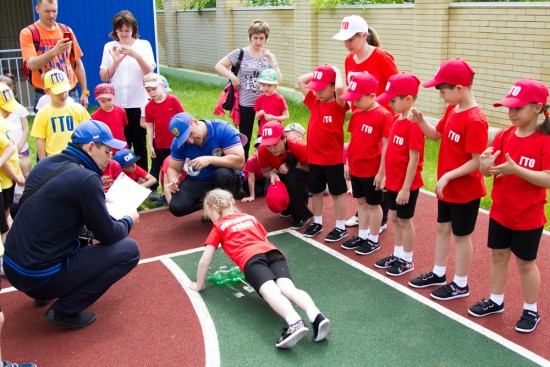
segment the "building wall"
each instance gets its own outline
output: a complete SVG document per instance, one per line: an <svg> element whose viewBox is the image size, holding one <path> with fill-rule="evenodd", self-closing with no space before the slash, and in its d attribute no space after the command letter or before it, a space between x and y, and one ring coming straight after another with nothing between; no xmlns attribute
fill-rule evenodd
<svg viewBox="0 0 550 367"><path fill-rule="evenodd" d="M343 62L347 52L342 42L331 38L339 29L342 18L352 14L362 15L379 34L383 48L393 55L399 70L412 72L425 82L433 76L442 60L459 57L469 62L476 72L474 83L474 92L491 125L495 127L509 125L506 110L493 108L492 103L504 96L515 80L530 77L550 85L550 71L544 62L550 55L550 29L545 25L550 15L550 3L449 3L444 0L417 0L414 5L373 5L363 8L358 6L315 12L309 0L295 0L293 7L244 8L237 1L227 2L222 20L215 10L177 12L178 43L158 48L164 61L163 48L174 47L178 48L179 62L168 66L213 73L215 63L234 48L248 45L247 28L252 20L262 18L270 24L271 31L267 46L278 58L283 77L283 86L296 88L296 78L318 65L326 63L333 64L343 69ZM420 89L417 104L427 115L438 117L443 113L444 105L435 89ZM163 40L163 29L158 27L159 42ZM166 29L172 26L165 22Z"/></svg>

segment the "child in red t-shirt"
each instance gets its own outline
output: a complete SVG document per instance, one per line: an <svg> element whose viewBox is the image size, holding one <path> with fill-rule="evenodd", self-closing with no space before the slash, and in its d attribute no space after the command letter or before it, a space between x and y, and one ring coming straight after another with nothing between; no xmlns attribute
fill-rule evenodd
<svg viewBox="0 0 550 367"><path fill-rule="evenodd" d="M264 196L268 188L266 188L268 183L262 172L259 161L258 150L262 140L262 138L258 137L254 145L254 154L249 157L243 169L244 176L243 189L249 196L242 198L242 202L247 202L254 201L256 196Z"/></svg>
<svg viewBox="0 0 550 367"><path fill-rule="evenodd" d="M408 118L418 124L426 136L432 140L441 140L438 161L437 175L438 179L434 190L438 199L438 212L436 238L435 264L433 270L409 281L409 285L416 288L444 285L430 293L431 297L440 300L449 300L469 296L468 276L473 250L470 234L474 231L481 198L486 195L484 179L479 170L479 157L486 150L488 139L488 126L484 113L477 103L472 90L474 71L465 61L457 58L443 62L433 79L423 84L425 88L435 87L439 92L441 97L449 104L442 119L434 127L426 122L421 112L411 107ZM446 266L453 236L456 244L456 259L455 276L452 282L446 284Z"/></svg>
<svg viewBox="0 0 550 367"><path fill-rule="evenodd" d="M308 293L295 287L284 254L271 243L267 241L265 229L254 216L239 212L235 206L235 202L231 193L221 189L214 189L208 193L204 199L204 214L213 221L213 227L205 243L205 248L198 265L196 283L191 283L190 288L196 291L201 291L205 289L208 269L216 250L220 244L225 253L240 269L249 283L277 314L284 318L290 327L285 329L275 345L279 348L291 348L307 334L308 330L300 316L293 307L293 303L305 312L310 320L313 328L313 341L318 342L324 340L330 333L330 321L321 313Z"/></svg>
<svg viewBox="0 0 550 367"><path fill-rule="evenodd" d="M303 75L298 78L298 84L305 98L303 103L310 109L310 117L307 130L309 173L309 190L312 194L314 222L305 230L304 237L313 237L323 231L322 217L324 201L324 192L327 186L334 202L336 222L335 227L324 239L328 242L336 242L348 236L345 226L345 195L347 188L344 173L343 153L344 135L343 129L346 113L349 108L347 102L340 98L344 90L344 83L338 68L325 64L315 69L313 73Z"/></svg>
<svg viewBox="0 0 550 367"><path fill-rule="evenodd" d="M101 121L108 125L112 133L114 138L124 141L126 141L124 133L124 128L128 125L128 121L125 109L114 104L114 97L115 91L113 85L106 83L101 83L96 86L94 90L94 97L101 107L91 115L92 119ZM114 148L112 150L113 154L119 150Z"/></svg>
<svg viewBox="0 0 550 367"><path fill-rule="evenodd" d="M103 188L105 193L109 190L122 171L119 163L114 160L110 160L103 172L101 179L103 184Z"/></svg>
<svg viewBox="0 0 550 367"><path fill-rule="evenodd" d="M504 291L509 272L509 261L512 253L515 255L522 284L524 301L523 312L515 327L517 331L527 333L535 329L540 319L537 307L537 300L540 287L540 275L536 262L539 244L546 220L544 212L547 190L550 186L550 122L547 103L549 92L545 85L538 81L530 79L522 79L514 84L504 99L494 104L495 107L505 106L509 108L508 114L513 126L503 129L497 133L490 146L480 156L480 171L486 177L494 176L488 238L488 246L492 251L490 274L491 298L482 300L468 310L472 316L481 317L504 311ZM538 126L538 119L541 113L545 115L545 121Z"/></svg>
<svg viewBox="0 0 550 367"><path fill-rule="evenodd" d="M253 108L256 112L255 119L259 121L259 132L267 121L277 121L282 122L289 119L289 114L287 104L285 98L281 94L277 93L277 87L278 83L276 70L270 69L265 69L260 73L258 81L264 93L258 97Z"/></svg>
<svg viewBox="0 0 550 367"><path fill-rule="evenodd" d="M113 158L120 166L123 172L129 177L145 188L149 188L153 185L157 183L157 179L149 173L140 167L135 164L140 158L139 156L135 156L133 152L130 149L126 148L116 152Z"/></svg>
<svg viewBox="0 0 550 367"><path fill-rule="evenodd" d="M151 73L143 76L143 86L150 98L150 100L145 107L145 119L147 126L147 138L152 164L151 162L150 174L159 181L161 168L164 161L170 154L170 148L173 140L173 136L169 129L170 119L178 113L185 112L180 102L177 97L166 93L170 89L165 80L161 75L155 73ZM158 183L156 183L151 186L152 191L149 197L152 200L159 200L157 191Z"/></svg>
<svg viewBox="0 0 550 367"><path fill-rule="evenodd" d="M376 101L376 93L378 89L378 81L366 71L358 74L351 80L347 92L342 95L342 99L353 102L356 107L352 114L348 127L351 136L347 153L347 164L345 168L346 178L351 179L353 197L357 199L359 228L358 235L343 243L341 247L347 250L355 249L355 253L359 255L367 255L380 249L379 236L383 213L380 205L383 200L383 192L385 176L385 163L384 159L393 115Z"/></svg>
<svg viewBox="0 0 550 367"><path fill-rule="evenodd" d="M414 214L419 191L423 184L421 173L424 159L425 136L417 124L407 119L409 110L414 106L420 82L416 76L403 72L389 77L387 91L375 99L380 103L388 103L396 114L393 120L385 156L385 166L386 178L385 185L390 205L390 215L393 225L394 250L393 254L375 262L376 268L387 269L386 273L391 276L399 276L410 272L414 269L413 256L413 248L415 237L415 231L412 220Z"/></svg>

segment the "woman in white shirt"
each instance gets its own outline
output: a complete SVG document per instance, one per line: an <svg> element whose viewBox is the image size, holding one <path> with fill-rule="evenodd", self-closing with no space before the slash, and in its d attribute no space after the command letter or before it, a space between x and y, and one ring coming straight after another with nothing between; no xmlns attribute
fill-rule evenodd
<svg viewBox="0 0 550 367"><path fill-rule="evenodd" d="M142 85L142 78L147 74L153 72L156 66L152 48L149 42L138 38L138 24L132 13L126 10L120 12L115 15L112 22L113 30L109 36L115 40L105 44L100 69L100 77L103 82L111 82L115 90L115 104L124 108L127 114L128 124L125 128L125 135L127 143L137 156L142 157L138 164L144 169L148 171L148 164L146 142L146 133L144 117L144 108L148 101L148 96Z"/></svg>

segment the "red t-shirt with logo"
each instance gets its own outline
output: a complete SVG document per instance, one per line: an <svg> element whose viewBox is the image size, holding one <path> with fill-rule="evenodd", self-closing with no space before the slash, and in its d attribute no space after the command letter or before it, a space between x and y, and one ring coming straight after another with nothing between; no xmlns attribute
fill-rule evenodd
<svg viewBox="0 0 550 367"><path fill-rule="evenodd" d="M369 111L364 111L356 108L352 113L350 121L348 125L348 130L351 134L347 155L349 170L354 177L362 178L375 177L380 167L382 150L382 138L388 138L392 120L392 114L386 110L383 106L379 106Z"/></svg>
<svg viewBox="0 0 550 367"><path fill-rule="evenodd" d="M341 107L335 100L328 103L322 103L310 89L304 100L304 104L310 109L310 117L307 130L308 152L308 157L309 163L319 165L334 165L343 163L342 160L344 137L344 133L343 129L346 115L346 112L349 108L348 103Z"/></svg>
<svg viewBox="0 0 550 367"><path fill-rule="evenodd" d="M275 116L281 116L288 108L285 98L281 94L275 93L270 96L263 94L256 100L254 109L257 112L263 109L266 114L271 114ZM261 117L259 121L259 130L260 132L263 126L267 121L265 117Z"/></svg>
<svg viewBox="0 0 550 367"><path fill-rule="evenodd" d="M494 177L493 186L491 195L493 202L490 213L490 217L507 228L515 230L530 230L542 227L546 222L544 211L544 206L546 202L547 189L530 183L516 175L510 174L498 178ZM539 130L525 138L516 136L516 127L509 127L498 132L491 144L495 151L502 151L493 164L498 165L506 162L507 153L515 163L524 168L535 171L550 170L550 136L543 135Z"/></svg>
<svg viewBox="0 0 550 367"><path fill-rule="evenodd" d="M288 148L286 152L279 156L275 156L269 152L265 146L261 146L258 153L260 164L261 169L269 169L267 168L278 169L286 160L287 155L290 151L292 153L300 164L308 164L308 156L307 145L304 141L297 137L287 137L287 144Z"/></svg>
<svg viewBox="0 0 550 367"><path fill-rule="evenodd" d="M114 138L124 141L126 141L126 138L124 134L124 128L128 125L128 121L126 111L122 107L118 106L114 106L113 110L109 112L106 112L100 108L91 115L92 119L97 120L103 122L108 125L112 133ZM112 149L114 154L119 149Z"/></svg>
<svg viewBox="0 0 550 367"><path fill-rule="evenodd" d="M421 175L424 158L424 152L425 138L423 133L418 124L407 119L399 119L400 115L394 117L387 145L385 159L385 167L386 179L385 186L388 190L399 192L403 187L407 172L407 168L410 160L409 154L411 150L419 152L419 159L414 178L410 190L413 191L418 189L423 186L423 180Z"/></svg>
<svg viewBox="0 0 550 367"><path fill-rule="evenodd" d="M166 99L160 103L150 100L145 107L145 119L147 123L153 123L154 129L154 141L156 149L170 149L173 140L173 136L169 129L169 124L172 117L176 114L181 112L185 112L177 97L166 93Z"/></svg>
<svg viewBox="0 0 550 367"><path fill-rule="evenodd" d="M205 242L205 246L209 245L217 248L220 243L227 256L243 271L247 261L254 256L274 250L278 250L274 245L267 241L267 233L265 229L257 219L249 214L241 213L232 213L222 218L212 225L213 227Z"/></svg>
<svg viewBox="0 0 550 367"><path fill-rule="evenodd" d="M480 154L486 149L488 140L488 126L485 115L479 106L460 112L455 112L456 105L449 105L443 117L436 126L437 131L442 134L438 160L438 170L437 174L438 180L446 173L460 167L472 158L472 154ZM451 180L443 190L443 198L438 198L446 202L463 204L482 197L486 195L485 183L479 169L470 174Z"/></svg>
<svg viewBox="0 0 550 367"><path fill-rule="evenodd" d="M368 58L361 63L357 64L353 58L353 54L348 54L344 62L346 82L348 86L353 77L361 72L366 71L378 80L379 86L376 95L378 96L385 92L387 82L390 76L399 73L393 57L393 56L386 51L378 47L376 47ZM382 105L393 114L393 111L387 103ZM352 108L354 111L355 107L352 103Z"/></svg>

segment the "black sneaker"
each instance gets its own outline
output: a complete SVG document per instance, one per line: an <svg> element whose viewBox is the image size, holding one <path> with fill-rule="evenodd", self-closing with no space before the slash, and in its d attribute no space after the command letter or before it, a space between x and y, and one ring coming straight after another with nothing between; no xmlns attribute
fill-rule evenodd
<svg viewBox="0 0 550 367"><path fill-rule="evenodd" d="M283 218L289 217L291 216L290 211L288 208L285 209L278 215Z"/></svg>
<svg viewBox="0 0 550 367"><path fill-rule="evenodd" d="M293 229L300 229L306 226L310 219L311 218L305 218L303 219L294 220L289 228Z"/></svg>
<svg viewBox="0 0 550 367"><path fill-rule="evenodd" d="M391 267L398 259L396 256L392 255L389 256L375 262L374 265L376 267L382 269L386 269Z"/></svg>
<svg viewBox="0 0 550 367"><path fill-rule="evenodd" d="M473 316L478 317L482 317L497 313L502 313L504 310L504 302L500 305L496 304L495 302L490 299L482 299L482 301L478 302L473 306L469 308L468 313Z"/></svg>
<svg viewBox="0 0 550 367"><path fill-rule="evenodd" d="M520 332L527 333L534 331L536 327L540 320L540 316L538 312L530 311L524 309L521 317L516 324L515 330Z"/></svg>
<svg viewBox="0 0 550 367"><path fill-rule="evenodd" d="M295 346L299 340L305 336L309 330L307 328L304 324L303 320L299 320L299 321L292 325L288 328L283 329L283 333L276 344L276 347L281 348L291 348Z"/></svg>
<svg viewBox="0 0 550 367"><path fill-rule="evenodd" d="M373 240L368 239L362 243L355 251L356 254L361 255L367 255L380 249L380 245L378 241L376 242L371 241Z"/></svg>
<svg viewBox="0 0 550 367"><path fill-rule="evenodd" d="M24 363L12 363L8 361L4 360L5 361L1 361L1 363L0 367L36 367L36 364L30 362Z"/></svg>
<svg viewBox="0 0 550 367"><path fill-rule="evenodd" d="M325 339L329 336L330 332L330 320L326 318L320 312L312 323L313 333L313 339L315 342L319 342Z"/></svg>
<svg viewBox="0 0 550 367"><path fill-rule="evenodd" d="M469 288L467 284L464 288L459 287L454 281L442 287L441 287L430 293L430 297L440 300L450 300L458 298L467 297L469 294Z"/></svg>
<svg viewBox="0 0 550 367"><path fill-rule="evenodd" d="M323 227L321 224L315 223L311 223L313 224L310 224L304 233L304 236L310 238L315 236L321 232L323 231Z"/></svg>
<svg viewBox="0 0 550 367"><path fill-rule="evenodd" d="M325 238L326 243L327 242L337 242L346 237L347 237L348 233L345 229L334 228Z"/></svg>
<svg viewBox="0 0 550 367"><path fill-rule="evenodd" d="M341 243L341 248L346 250L350 250L358 248L363 242L366 242L366 240L361 238L362 237L354 236L352 238L346 241L342 244Z"/></svg>
<svg viewBox="0 0 550 367"><path fill-rule="evenodd" d="M400 276L414 270L414 263L412 262L408 262L404 260L399 258L398 260L394 262L390 268L385 273L391 276Z"/></svg>
<svg viewBox="0 0 550 367"><path fill-rule="evenodd" d="M446 283L446 275L441 276L441 277L432 272L428 272L430 273L422 274L416 278L411 279L408 284L412 287L417 288L424 288L432 286L445 285Z"/></svg>
<svg viewBox="0 0 550 367"><path fill-rule="evenodd" d="M83 311L75 315L65 315L55 311L50 307L45 315L45 320L53 324L71 329L81 329L93 323L96 319L96 313Z"/></svg>

